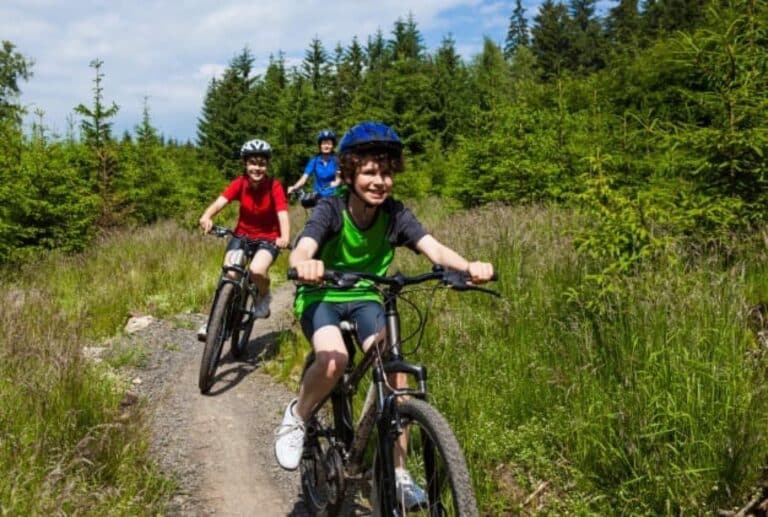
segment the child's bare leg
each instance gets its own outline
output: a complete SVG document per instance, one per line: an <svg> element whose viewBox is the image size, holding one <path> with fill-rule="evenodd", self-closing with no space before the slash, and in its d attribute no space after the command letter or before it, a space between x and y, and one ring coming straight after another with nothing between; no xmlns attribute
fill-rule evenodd
<svg viewBox="0 0 768 517"><path fill-rule="evenodd" d="M272 254L261 248L255 255L250 265L251 280L258 289L260 295L265 295L269 292L270 278L269 280L268 270L273 261Z"/></svg>
<svg viewBox="0 0 768 517"><path fill-rule="evenodd" d="M344 372L348 361L348 354L339 327L332 325L327 325L315 331L312 337L312 343L315 356L314 361L306 371L300 389L297 403L294 410L295 414L304 420L310 416L315 407L319 403L328 395Z"/></svg>

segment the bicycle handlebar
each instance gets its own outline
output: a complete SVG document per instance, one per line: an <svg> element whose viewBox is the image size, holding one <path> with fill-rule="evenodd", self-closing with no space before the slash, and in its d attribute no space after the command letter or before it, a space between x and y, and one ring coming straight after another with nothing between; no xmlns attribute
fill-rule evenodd
<svg viewBox="0 0 768 517"><path fill-rule="evenodd" d="M315 192L308 192L301 190L293 190L289 196L290 198L299 202L303 208L312 208L316 206L319 200L319 195Z"/></svg>
<svg viewBox="0 0 768 517"><path fill-rule="evenodd" d="M322 280L339 288L353 288L359 280L367 280L399 289L406 286L418 284L432 280L437 280L447 287L460 291L473 290L481 291L498 297L502 296L498 292L469 283L471 279L469 273L462 271L446 270L436 265L432 272L412 276L408 276L398 273L388 276L383 276L365 272L354 272L326 270L322 276ZM298 280L298 275L295 268L290 268L287 273L288 280ZM494 281L498 280L498 276L495 272L490 280Z"/></svg>
<svg viewBox="0 0 768 517"><path fill-rule="evenodd" d="M234 231L226 227L214 225L208 233L216 236L217 237L224 237L228 235L235 236Z"/></svg>
<svg viewBox="0 0 768 517"><path fill-rule="evenodd" d="M217 237L223 238L229 235L236 237L241 237L234 233L234 231L229 228L221 226L214 225L208 233ZM246 237L242 237L250 243L254 243L263 242L275 245L274 241L270 241L265 239L251 239ZM286 249L292 249L292 245L289 243Z"/></svg>

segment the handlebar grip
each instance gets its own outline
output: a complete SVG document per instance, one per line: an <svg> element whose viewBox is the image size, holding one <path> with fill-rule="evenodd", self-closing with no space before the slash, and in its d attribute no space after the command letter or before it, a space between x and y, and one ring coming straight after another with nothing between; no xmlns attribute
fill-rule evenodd
<svg viewBox="0 0 768 517"><path fill-rule="evenodd" d="M298 274L296 268L292 267L288 269L287 274L287 279L293 281L298 280Z"/></svg>

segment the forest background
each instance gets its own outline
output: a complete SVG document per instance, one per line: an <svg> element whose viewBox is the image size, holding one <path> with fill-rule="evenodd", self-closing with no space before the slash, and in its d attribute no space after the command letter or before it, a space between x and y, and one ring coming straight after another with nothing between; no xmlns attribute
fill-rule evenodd
<svg viewBox="0 0 768 517"><path fill-rule="evenodd" d="M759 346L768 295L765 270L768 207L768 5L758 0L620 0L603 16L596 16L594 0L572 0L566 4L546 0L529 23L519 1L503 47L486 38L482 52L466 62L457 53L450 34L434 52L427 52L414 17L398 18L388 36L380 32L327 50L317 38L309 42L302 66L288 69L276 48L264 75L253 74L254 57L247 47L236 53L223 74L210 82L199 119L197 142L168 140L153 127L149 103L134 131L114 136L110 121L120 107L109 99L109 79L93 59L94 85L91 102L77 106L65 135L50 134L41 110L30 132L23 132L18 96L25 80L33 80L33 59L5 40L0 51L0 255L5 278L53 253L78 253L112 232L173 219L182 227L192 229L203 207L241 170L236 151L248 138L265 138L276 149L271 172L288 183L294 181L315 149L314 135L322 128L342 130L363 119L380 120L395 127L406 144L407 171L397 180L397 196L418 200L438 196L447 210L517 217L491 246L509 284L503 287L506 295L528 298L529 309L514 304L520 320L535 329L536 306L559 322L559 331L541 328L541 334L488 336L482 324L470 338L499 343L560 340L572 361L587 373L599 371L595 385L567 370L524 370L537 362L521 357L508 375L550 385L552 392L509 393L505 412L487 415L488 436L505 436L467 445L478 466L473 475L489 511L519 508L514 491L499 490L506 478L483 471L482 465L507 465L519 484L534 489L539 479L560 479L564 493L575 485L585 512L618 506L628 512L675 513L707 510L745 497L758 485L768 449L764 435L768 397L762 384L766 363ZM527 269L513 261L527 250L511 238L537 209L556 215L557 225L537 227L542 262L553 247L567 266L542 267L541 275L561 274L539 293L550 301L535 301L522 285ZM584 412L579 438L555 427L574 415L574 399ZM499 223L487 218L472 231L496 235ZM679 313L696 322L666 329ZM614 407L596 393L610 393L624 407ZM752 335L746 331L747 315L760 320ZM668 368L666 379L643 377ZM458 429L466 442L473 429ZM677 290L677 298L658 295Z"/></svg>

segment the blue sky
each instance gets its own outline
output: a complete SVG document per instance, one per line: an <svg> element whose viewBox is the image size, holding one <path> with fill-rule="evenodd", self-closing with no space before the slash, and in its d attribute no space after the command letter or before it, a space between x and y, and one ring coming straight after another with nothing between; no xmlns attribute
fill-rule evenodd
<svg viewBox="0 0 768 517"><path fill-rule="evenodd" d="M91 105L94 72L88 65L96 57L103 61L104 100L117 102L121 109L114 120L114 135L133 128L141 119L143 99L148 96L152 124L167 137L183 141L195 139L197 120L209 80L224 69L233 57L247 45L255 57L257 73L265 68L270 55L283 50L288 66L300 63L312 38L317 36L329 51L339 42L346 47L356 34L362 43L380 27L387 38L396 19L412 12L429 50L436 49L444 35L452 33L458 50L467 60L481 50L484 35L502 45L515 0L394 0L371 2L356 0L317 1L253 0L187 0L183 2L164 0L72 0L65 2L50 0L3 0L0 4L0 39L10 40L22 54L34 61L32 79L21 83L21 101L31 113L42 109L46 126L53 134L64 135L68 118L79 103ZM523 0L527 16L533 17L541 0ZM29 126L33 115L28 115L25 123Z"/></svg>

